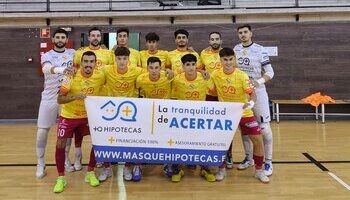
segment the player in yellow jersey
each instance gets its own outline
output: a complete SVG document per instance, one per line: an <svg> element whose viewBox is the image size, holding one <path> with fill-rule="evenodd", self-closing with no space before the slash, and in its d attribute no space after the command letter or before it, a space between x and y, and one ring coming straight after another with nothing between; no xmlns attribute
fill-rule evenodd
<svg viewBox="0 0 350 200"><path fill-rule="evenodd" d="M79 69L81 62L82 56L84 52L91 51L95 53L97 59L96 60L96 68L99 69L106 65L110 65L114 63L114 56L112 51L101 47L101 31L98 27L94 27L89 30L88 35L89 46L85 47L83 47L77 50L74 55L73 64L75 67L75 69ZM75 153L75 160L74 164L75 170L81 170L82 168L81 162L82 158L82 153L81 147L82 141L82 137L79 137L79 135L75 135L75 144L76 148ZM103 87L101 91L101 95L104 96L107 90Z"/></svg>
<svg viewBox="0 0 350 200"><path fill-rule="evenodd" d="M239 102L244 103L244 111L241 120L239 124L241 132L241 134L248 135L253 143L253 158L255 162L255 166L256 170L255 175L261 182L265 183L269 183L269 179L264 173L262 168L263 164L264 156L264 151L263 140L260 127L255 118L252 109L256 100L256 96L254 90L250 87L249 83L249 79L248 75L244 72L235 67L235 56L234 51L230 48L223 48L219 54L221 59L222 65L222 69L215 70L211 75L211 77L215 84L219 100L225 102ZM223 164L216 175L216 180L223 180L225 176L226 172L224 164Z"/></svg>
<svg viewBox="0 0 350 200"><path fill-rule="evenodd" d="M171 95L171 83L172 79L168 79L171 78L167 76L166 72L162 71L161 66L161 60L157 57L149 57L147 61L148 65L149 66L147 68L148 72L140 75L137 79L136 84L136 88L138 88L141 96L145 98L168 99L170 99ZM169 177L173 176L172 170L170 165L165 164L163 167L164 173ZM142 174L140 172L140 179Z"/></svg>
<svg viewBox="0 0 350 200"><path fill-rule="evenodd" d="M179 29L174 32L176 46L175 50L169 52L169 56L171 67L172 70L177 74L182 72L183 71L181 59L183 55L189 54L193 54L197 59L196 67L198 70L202 70L203 68L200 58L197 52L191 50L190 51L188 46L189 40L189 32L184 29Z"/></svg>
<svg viewBox="0 0 350 200"><path fill-rule="evenodd" d="M178 74L174 77L172 88L173 86L173 92L172 96L179 100L188 100L205 101L208 90L214 90L215 88L214 83L210 80L205 80L201 73L196 71L196 67L197 57L192 54L185 54L181 59L183 66L184 73ZM179 182L184 174L184 172L179 165L173 165L173 171L172 182ZM207 181L211 182L215 181L215 176L210 172L209 168L205 166L201 166L201 174Z"/></svg>
<svg viewBox="0 0 350 200"><path fill-rule="evenodd" d="M205 68L205 70L211 74L214 70L222 68L220 59L219 52L222 48L222 42L223 42L221 34L218 32L211 32L209 35L209 47L203 50L200 55L201 59L202 62ZM233 168L232 149L231 150L232 145L231 144L230 148L227 153L226 160L226 168L231 169ZM207 96L206 101L218 101L218 98L216 92L212 93L208 93Z"/></svg>
<svg viewBox="0 0 350 200"><path fill-rule="evenodd" d="M137 87L140 91L140 96L142 96L145 98L167 99L170 99L171 95L171 83L172 79L169 80L165 71L161 71L161 60L157 57L149 57L147 61L148 65L147 70L148 68L148 72L140 75L137 79L136 84L136 89Z"/></svg>
<svg viewBox="0 0 350 200"><path fill-rule="evenodd" d="M150 32L145 36L146 42L147 50L143 50L140 52L141 58L141 63L143 68L147 68L148 64L147 61L149 57L157 57L160 59L161 63L161 68L163 69L172 67L170 65L170 63L168 54L168 51L160 50L158 48L159 37L156 33L152 32Z"/></svg>
<svg viewBox="0 0 350 200"><path fill-rule="evenodd" d="M130 29L125 28L121 28L117 30L117 35L116 39L117 41L117 45L114 46L112 50L113 52L115 51L117 47L126 47L130 51L129 62L130 62L132 67L134 66L141 67L141 60L140 53L139 51L129 47L128 48L129 30Z"/></svg>
<svg viewBox="0 0 350 200"><path fill-rule="evenodd" d="M94 27L89 30L88 35L89 46L78 49L75 54L73 62L75 67L78 69L81 61L82 54L87 51L91 51L95 53L97 58L96 64L97 68L101 68L105 65L110 65L114 64L114 56L112 51L101 47L101 31L98 27Z"/></svg>
<svg viewBox="0 0 350 200"><path fill-rule="evenodd" d="M88 96L94 96L99 95L101 89L105 82L105 78L104 73L100 70L95 70L96 64L96 56L91 50L83 53L81 64L81 68L79 69L74 77L64 77L57 100L59 104L62 104L57 133L56 154L55 152L56 165L59 177L58 177L53 192L58 193L63 191L66 184L64 169L65 155L65 149L67 138L72 138L74 133L84 136L90 134L89 131L87 115L84 100ZM94 187L99 185L99 182L94 173L94 168L96 163L93 150L91 148L90 159L85 179L90 185Z"/></svg>

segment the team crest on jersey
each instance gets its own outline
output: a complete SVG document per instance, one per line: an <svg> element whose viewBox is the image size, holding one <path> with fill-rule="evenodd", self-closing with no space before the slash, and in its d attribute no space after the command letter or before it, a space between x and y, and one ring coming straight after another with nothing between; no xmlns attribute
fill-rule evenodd
<svg viewBox="0 0 350 200"><path fill-rule="evenodd" d="M66 60L67 59L67 55L65 54L63 54L62 57L63 60Z"/></svg>
<svg viewBox="0 0 350 200"><path fill-rule="evenodd" d="M102 61L98 59L96 62L96 64L99 68L102 64Z"/></svg>
<svg viewBox="0 0 350 200"><path fill-rule="evenodd" d="M90 83L87 79L85 82L86 87L87 86L91 85L90 84Z"/></svg>
<svg viewBox="0 0 350 200"><path fill-rule="evenodd" d="M247 51L245 50L244 49L242 53L245 57L247 55Z"/></svg>

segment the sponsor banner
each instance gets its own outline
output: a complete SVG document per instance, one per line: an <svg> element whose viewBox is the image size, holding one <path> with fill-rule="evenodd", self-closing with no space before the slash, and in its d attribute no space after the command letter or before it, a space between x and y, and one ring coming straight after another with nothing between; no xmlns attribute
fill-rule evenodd
<svg viewBox="0 0 350 200"><path fill-rule="evenodd" d="M104 97L87 97L85 101L94 151L97 162L119 162L152 163L184 164L217 166L221 165L235 133L242 115L242 103L168 100L154 99L130 98Z"/></svg>

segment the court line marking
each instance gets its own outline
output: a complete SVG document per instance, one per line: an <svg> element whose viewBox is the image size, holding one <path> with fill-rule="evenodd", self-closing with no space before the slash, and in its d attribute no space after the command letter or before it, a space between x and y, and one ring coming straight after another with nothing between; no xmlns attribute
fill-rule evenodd
<svg viewBox="0 0 350 200"><path fill-rule="evenodd" d="M348 190L350 191L350 186L346 183L333 173L332 172L328 172L329 175L333 178L344 187Z"/></svg>
<svg viewBox="0 0 350 200"><path fill-rule="evenodd" d="M323 171L328 173L328 175L329 175L334 179L340 184L348 190L350 191L350 186L337 176L335 174L331 172L324 166L318 161L309 154L308 153L304 153L302 154L306 157L318 167Z"/></svg>
<svg viewBox="0 0 350 200"><path fill-rule="evenodd" d="M329 170L314 158L309 154L307 153L301 153L307 158L319 168L323 171L327 171L328 172Z"/></svg>
<svg viewBox="0 0 350 200"><path fill-rule="evenodd" d="M121 200L125 200L127 199L126 190L123 177L124 166L126 165L122 164L118 164L117 180L118 186L118 199Z"/></svg>

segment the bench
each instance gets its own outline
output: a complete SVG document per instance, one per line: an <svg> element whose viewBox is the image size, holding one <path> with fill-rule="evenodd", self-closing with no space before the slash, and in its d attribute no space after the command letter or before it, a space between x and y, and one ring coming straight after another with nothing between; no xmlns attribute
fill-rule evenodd
<svg viewBox="0 0 350 200"><path fill-rule="evenodd" d="M271 100L272 104L272 119L276 119L277 123L279 123L280 119L280 115L311 115L315 116L315 119L318 120L320 116L322 120L322 123L325 123L325 117L326 115L345 116L350 116L350 113L326 113L325 109L326 105L350 105L350 100L336 100L335 103L323 103L319 105L319 106L315 108L315 113L289 113L281 112L280 109L280 105L308 105L312 106L308 103L306 103L301 100ZM321 111L319 114L319 108L321 105Z"/></svg>

